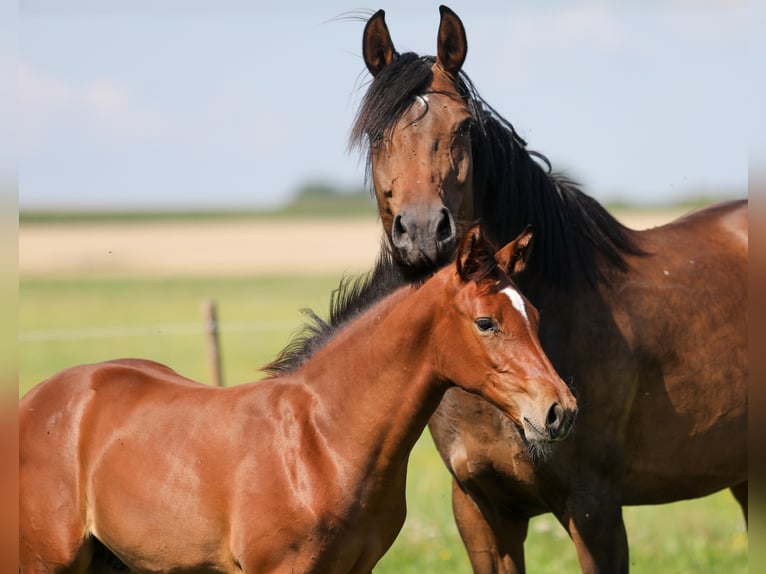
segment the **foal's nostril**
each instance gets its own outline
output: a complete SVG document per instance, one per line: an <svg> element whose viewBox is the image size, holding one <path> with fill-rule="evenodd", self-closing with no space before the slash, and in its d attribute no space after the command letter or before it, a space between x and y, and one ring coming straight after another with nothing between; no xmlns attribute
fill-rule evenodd
<svg viewBox="0 0 766 574"><path fill-rule="evenodd" d="M571 433L574 423L576 413L576 409L572 410L567 410L557 403L549 409L546 419L545 426L549 436L549 440L557 441L565 439Z"/></svg>
<svg viewBox="0 0 766 574"><path fill-rule="evenodd" d="M557 438L562 430L562 423L564 419L564 409L557 403L550 408L546 418L546 427L552 438Z"/></svg>
<svg viewBox="0 0 766 574"><path fill-rule="evenodd" d="M440 216L436 230L436 237L438 242L442 243L450 240L453 238L455 231L453 220L448 209L444 208L440 211Z"/></svg>

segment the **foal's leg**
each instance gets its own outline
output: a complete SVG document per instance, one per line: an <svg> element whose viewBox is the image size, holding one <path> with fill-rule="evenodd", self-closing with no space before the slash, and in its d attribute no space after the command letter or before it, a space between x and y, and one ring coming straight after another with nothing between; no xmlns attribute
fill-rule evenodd
<svg viewBox="0 0 766 574"><path fill-rule="evenodd" d="M748 482L745 482L734 486L730 488L731 491L741 508L743 513L746 525L747 527L748 519Z"/></svg>
<svg viewBox="0 0 766 574"><path fill-rule="evenodd" d="M79 513L79 503L74 488L52 478L52 472L43 465L33 465L32 469L22 463L19 475L19 552L20 570L22 574L35 573L83 574L87 571L93 552L93 545L87 534Z"/></svg>
<svg viewBox="0 0 766 574"><path fill-rule="evenodd" d="M524 543L527 533L528 519L512 520L501 516L496 512L491 512L491 519L484 513L475 500L460 487L453 478L452 485L453 510L460 535L466 548L474 574L525 574L524 555Z"/></svg>
<svg viewBox="0 0 766 574"><path fill-rule="evenodd" d="M48 529L48 532L35 531L34 533L25 532L20 523L20 537L19 560L21 574L83 574L90 572L89 568L93 551L91 542L76 535L74 530L64 527L53 517L50 522L56 522L57 526Z"/></svg>

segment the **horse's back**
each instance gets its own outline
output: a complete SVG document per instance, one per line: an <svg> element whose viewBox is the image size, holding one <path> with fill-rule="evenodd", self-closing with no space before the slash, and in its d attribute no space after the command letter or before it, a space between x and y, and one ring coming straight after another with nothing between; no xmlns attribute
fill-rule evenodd
<svg viewBox="0 0 766 574"><path fill-rule="evenodd" d="M747 250L749 221L748 216L748 201L744 199L717 203L695 210L679 218L668 224L670 228L678 227L692 229L698 229L707 236L713 237L719 242L730 244L732 250L736 251Z"/></svg>
<svg viewBox="0 0 766 574"><path fill-rule="evenodd" d="M714 316L727 320L742 330L737 340L741 342L745 335L748 258L748 223L747 200L718 203L692 212L665 225L639 233L645 254L631 258L632 271L626 275L626 286L641 285L651 302L662 306L667 314L682 324L689 319L686 313L702 316ZM642 308L641 315L647 315Z"/></svg>
<svg viewBox="0 0 766 574"><path fill-rule="evenodd" d="M748 230L749 226L748 209L748 200L740 200L719 204L713 207L713 212L720 215L721 225L742 242L746 246L748 242Z"/></svg>

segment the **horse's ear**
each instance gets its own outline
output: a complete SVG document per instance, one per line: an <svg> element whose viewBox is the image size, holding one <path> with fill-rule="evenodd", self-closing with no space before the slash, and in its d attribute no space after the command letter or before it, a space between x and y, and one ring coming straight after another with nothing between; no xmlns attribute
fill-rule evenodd
<svg viewBox="0 0 766 574"><path fill-rule="evenodd" d="M494 255L498 263L508 274L512 276L524 270L532 247L532 241L533 235L532 228L529 224L517 238L507 244Z"/></svg>
<svg viewBox="0 0 766 574"><path fill-rule="evenodd" d="M385 13L383 9L379 9L367 22L363 34L363 55L366 66L373 77L377 76L394 58L396 54L385 19Z"/></svg>
<svg viewBox="0 0 766 574"><path fill-rule="evenodd" d="M461 279L465 282L475 278L480 271L484 268L491 257L491 252L486 241L482 235L480 226L477 222L465 233L458 247L455 260L458 274Z"/></svg>
<svg viewBox="0 0 766 574"><path fill-rule="evenodd" d="M441 5L439 8L441 16L437 40L437 61L443 69L453 75L457 75L461 68L465 60L467 53L467 43L465 29L459 17L448 7Z"/></svg>

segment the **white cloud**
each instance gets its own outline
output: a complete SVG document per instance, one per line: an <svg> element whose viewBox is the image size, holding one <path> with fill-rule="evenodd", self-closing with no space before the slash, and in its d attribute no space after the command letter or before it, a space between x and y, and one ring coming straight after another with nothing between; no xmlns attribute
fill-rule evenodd
<svg viewBox="0 0 766 574"><path fill-rule="evenodd" d="M106 122L112 121L116 118L130 113L130 99L126 91L115 84L107 82L97 82L87 85L83 92L84 100L87 104L93 115L100 120Z"/></svg>
<svg viewBox="0 0 766 574"><path fill-rule="evenodd" d="M92 80L80 85L40 72L25 62L19 64L19 101L22 114L20 127L21 143L26 146L35 146L63 126L77 125L79 130L90 129L96 136L111 139L141 139L155 135L161 130L162 122L158 117L139 105L126 87L110 80Z"/></svg>
<svg viewBox="0 0 766 574"><path fill-rule="evenodd" d="M74 90L66 84L53 78L47 77L37 72L22 61L19 66L19 90L20 102L25 110L32 110L43 115L60 113L74 102L75 98Z"/></svg>

